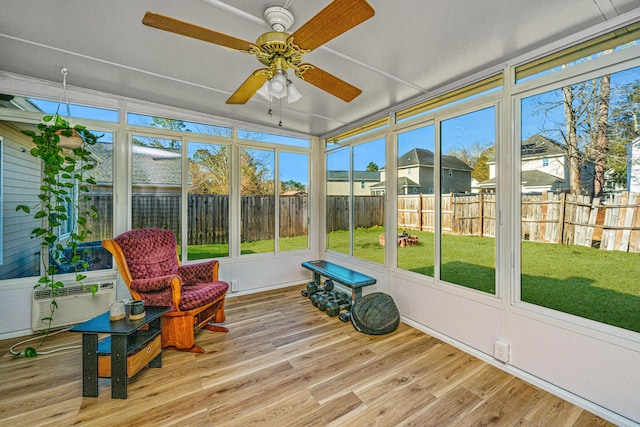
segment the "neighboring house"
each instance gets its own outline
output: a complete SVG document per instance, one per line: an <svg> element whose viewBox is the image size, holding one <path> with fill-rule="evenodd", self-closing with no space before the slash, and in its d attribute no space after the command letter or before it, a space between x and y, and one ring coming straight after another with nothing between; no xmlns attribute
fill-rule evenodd
<svg viewBox="0 0 640 427"><path fill-rule="evenodd" d="M179 150L173 150L133 145L132 150L133 154L132 159L132 194L181 194L181 155ZM97 192L105 191L111 194L113 180L112 155L113 143L98 143L89 148L97 162L96 168L92 173L97 182Z"/></svg>
<svg viewBox="0 0 640 427"><path fill-rule="evenodd" d="M370 187L381 182L380 181L381 171L354 171L353 182L353 194L357 196L367 195L371 195ZM327 195L349 195L351 186L349 178L349 171L333 171L329 170L327 173Z"/></svg>
<svg viewBox="0 0 640 427"><path fill-rule="evenodd" d="M637 138L629 143L628 149L627 176L627 188L629 192L640 193L640 138Z"/></svg>
<svg viewBox="0 0 640 427"><path fill-rule="evenodd" d="M415 148L398 157L398 176L397 183L398 195L423 194L434 194L434 153L426 149ZM473 169L461 160L453 156L443 155L441 159L441 193L467 193L471 191L471 174ZM385 183L385 170L381 169L381 184L372 187L372 191L384 193Z"/></svg>
<svg viewBox="0 0 640 427"><path fill-rule="evenodd" d="M568 158L565 146L549 138L537 134L523 141L521 145L521 193L536 193L550 191L559 192L570 191ZM581 164L581 194L593 194L593 179L594 169L592 163ZM489 161L489 179L478 184L483 191L490 192L495 191L496 183L496 166L495 161Z"/></svg>

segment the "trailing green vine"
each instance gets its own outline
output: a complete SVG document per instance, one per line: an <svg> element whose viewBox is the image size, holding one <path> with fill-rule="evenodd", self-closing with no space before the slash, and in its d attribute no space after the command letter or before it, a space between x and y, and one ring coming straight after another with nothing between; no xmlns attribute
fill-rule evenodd
<svg viewBox="0 0 640 427"><path fill-rule="evenodd" d="M54 313L58 308L56 298L65 284L56 277L59 272L56 264L67 260L65 253L71 254L71 263L74 267L76 281L81 284L86 277L82 272L89 268L89 263L83 258L78 243L85 241L92 232L87 226L89 218L97 218L97 208L90 203L91 199L89 185L96 183L90 172L95 166L91 153L87 148L95 144L99 138L83 126L77 125L71 127L69 123L57 114L53 116L45 116L38 126L39 133L26 129L21 132L31 137L34 147L29 151L32 156L40 159L42 163L42 183L39 189L38 202L35 206L18 205L15 211L22 211L29 215L33 212L33 218L40 220L40 225L31 231L31 237L40 239L43 253L50 256L42 256L44 271L34 288L47 288L51 291L50 314L41 320L47 325L45 339L49 334ZM81 138L81 145L71 149L65 149L60 145L61 139L75 136ZM66 223L72 224L68 239L61 241L59 234L59 227ZM86 287L95 295L98 286ZM27 348L30 354L35 357L35 349Z"/></svg>

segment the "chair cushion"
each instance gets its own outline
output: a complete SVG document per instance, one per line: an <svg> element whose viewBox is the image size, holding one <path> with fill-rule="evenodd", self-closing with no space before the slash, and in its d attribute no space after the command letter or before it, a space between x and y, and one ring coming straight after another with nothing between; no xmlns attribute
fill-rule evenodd
<svg viewBox="0 0 640 427"><path fill-rule="evenodd" d="M114 239L122 249L129 269L133 279L146 278L176 274L178 270L178 264L176 252L176 238L172 231L160 229L136 229L122 233Z"/></svg>
<svg viewBox="0 0 640 427"><path fill-rule="evenodd" d="M193 284L191 285L183 285L181 291L180 310L185 311L191 310L200 307L213 301L223 296L227 291L229 286L228 283L221 281L213 281L213 282Z"/></svg>

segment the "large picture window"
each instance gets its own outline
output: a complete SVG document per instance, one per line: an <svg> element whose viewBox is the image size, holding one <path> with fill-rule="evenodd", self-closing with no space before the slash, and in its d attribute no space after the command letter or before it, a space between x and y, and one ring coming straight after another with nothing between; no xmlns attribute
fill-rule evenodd
<svg viewBox="0 0 640 427"><path fill-rule="evenodd" d="M440 180L440 233L441 242L440 279L448 282L495 294L495 193L495 154L496 126L495 107L491 107L441 121ZM490 161L494 167L490 170Z"/></svg>
<svg viewBox="0 0 640 427"><path fill-rule="evenodd" d="M637 307L640 295L640 232L640 189L634 183L640 169L640 146L638 142L638 100L640 96L640 67L590 77L582 81L528 95L521 99L521 136L520 159L521 205L521 300L528 303L640 332L640 320Z"/></svg>
<svg viewBox="0 0 640 427"><path fill-rule="evenodd" d="M333 250L378 263L384 264L385 208L385 199L386 185L383 179L385 164L385 137L336 151L327 153L327 248Z"/></svg>
<svg viewBox="0 0 640 427"><path fill-rule="evenodd" d="M188 142L188 160L189 176L187 184L188 189L187 218L187 259L192 260L224 257L229 255L229 193L230 165L229 145L195 142Z"/></svg>
<svg viewBox="0 0 640 427"><path fill-rule="evenodd" d="M61 222L56 231L62 241L69 237L78 214L76 209L88 211L91 204L97 208L97 218L88 218L86 229L91 232L86 240L78 245L78 254L82 262L75 260L69 249L61 250L54 255L49 249L41 247L38 239L31 238L31 231L41 225L40 221L21 211L16 212L16 205L28 205L32 210L39 204L38 195L41 184L41 162L30 154L31 139L20 131L33 128L32 124L0 122L0 137L3 141L2 158L2 209L5 214L2 219L4 223L2 236L3 262L0 266L0 279L11 279L40 276L43 266L54 268L57 274L74 274L77 268L82 271L93 271L112 268L112 257L101 247L101 240L113 236L113 194L112 153L114 134L110 132L91 130L95 134L101 136L95 145L88 147L96 167L90 171L97 183L88 185L88 192L91 197L88 201L78 197L77 184L71 176L68 180L69 199L65 202L68 214L66 221Z"/></svg>
<svg viewBox="0 0 640 427"><path fill-rule="evenodd" d="M275 151L273 150L246 148L241 147L240 154L241 178L240 182L241 190L241 254L248 254L270 252L275 251Z"/></svg>
<svg viewBox="0 0 640 427"><path fill-rule="evenodd" d="M410 130L402 132L397 135L398 159L397 164L398 214L398 238L400 242L397 253L397 267L432 277L434 273L435 250L434 243L435 223L435 196L434 192L435 184L435 131L433 123Z"/></svg>
<svg viewBox="0 0 640 427"><path fill-rule="evenodd" d="M308 235L308 190L309 158L308 154L298 153L278 152L279 159L278 164L280 189L279 194L279 251L305 249L309 248Z"/></svg>
<svg viewBox="0 0 640 427"><path fill-rule="evenodd" d="M182 140L162 138L154 136L134 135L131 141L132 175L131 184L132 188L131 205L131 228L160 228L173 231L176 235L177 241L181 243L181 185L182 179L181 152Z"/></svg>

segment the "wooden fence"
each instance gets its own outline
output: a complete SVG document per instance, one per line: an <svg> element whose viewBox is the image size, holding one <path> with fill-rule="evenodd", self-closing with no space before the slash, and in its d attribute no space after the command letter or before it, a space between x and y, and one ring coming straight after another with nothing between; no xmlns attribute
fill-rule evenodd
<svg viewBox="0 0 640 427"><path fill-rule="evenodd" d="M523 195L521 200L522 226L522 240L597 247L601 249L640 253L640 194L626 192L609 197L605 202L600 199L549 192L540 194ZM496 236L496 202L494 194L453 194L443 196L441 202L441 224L444 232L466 235L492 237ZM229 217L229 200L227 195L188 195L188 244L228 243ZM173 230L180 238L180 196L136 195L132 199L133 228L158 227ZM243 196L241 204L241 238L245 241L274 239L275 198L271 196ZM397 197L398 227L402 229L435 232L435 195L408 195ZM280 237L290 237L307 234L308 201L306 196L280 196ZM384 226L384 196L355 196L354 201L354 228ZM349 196L328 196L327 201L327 232L349 229ZM90 224L93 231L92 241L112 237L111 211L112 213L112 196L96 196L93 200L99 211L99 221Z"/></svg>
<svg viewBox="0 0 640 427"><path fill-rule="evenodd" d="M187 240L189 245L228 243L229 217L229 197L225 195L211 195L189 194L187 204L188 213ZM132 228L157 227L174 231L179 241L181 236L180 213L181 199L179 195L133 195L132 200ZM243 241L274 239L275 197L267 196L242 196L241 211L241 237ZM280 237L289 237L307 234L307 195L280 196ZM100 240L113 237L112 213L113 199L111 195L96 195L91 202L98 208L98 220L89 222L89 226L92 231L91 240Z"/></svg>
<svg viewBox="0 0 640 427"><path fill-rule="evenodd" d="M441 226L443 231L456 234L495 237L495 217L496 205L494 194L444 194L441 200ZM398 196L398 227L403 228L431 232L435 232L435 200L433 194L414 195Z"/></svg>

